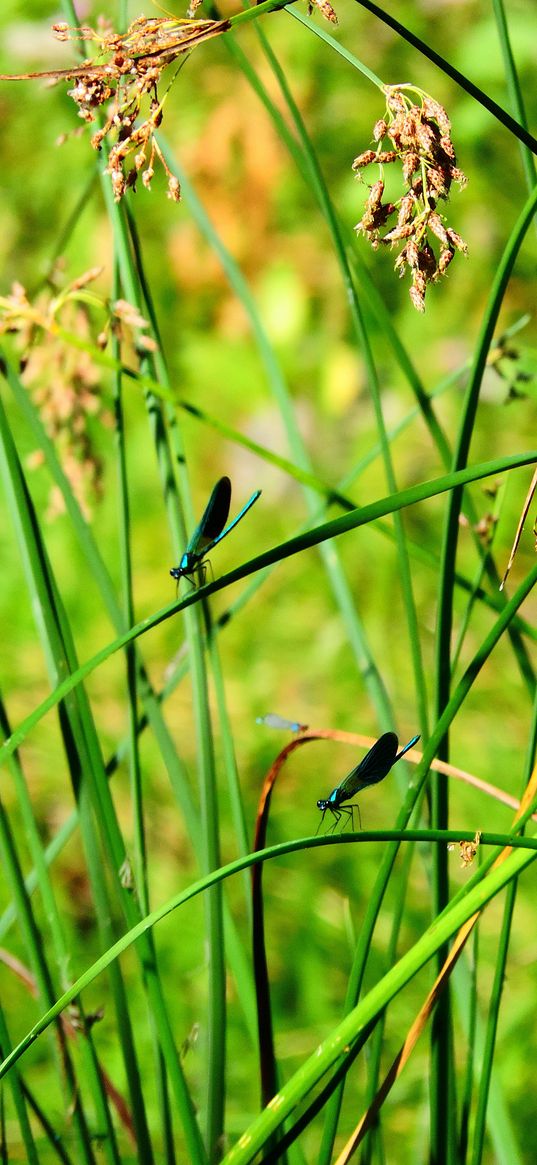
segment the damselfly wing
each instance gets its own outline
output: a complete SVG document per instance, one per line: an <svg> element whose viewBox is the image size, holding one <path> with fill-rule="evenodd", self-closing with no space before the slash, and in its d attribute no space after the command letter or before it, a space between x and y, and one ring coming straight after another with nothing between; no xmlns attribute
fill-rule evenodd
<svg viewBox="0 0 537 1165"><path fill-rule="evenodd" d="M295 721L292 721L273 713L269 713L261 717L256 717L256 723L265 725L270 728L286 730L296 733L306 730L308 726Z"/></svg>
<svg viewBox="0 0 537 1165"><path fill-rule="evenodd" d="M262 490L256 490L232 522L226 526L231 502L231 483L229 477L223 476L214 487L203 515L187 546L178 566L170 569L171 576L178 581L183 577L193 580L197 572L204 581L205 566L204 561L210 552L240 521L259 497Z"/></svg>
<svg viewBox="0 0 537 1165"><path fill-rule="evenodd" d="M354 826L354 809L359 809L358 804L343 804L366 787L382 781L393 766L419 739L419 735L414 736L398 753L398 738L395 733L389 732L382 735L375 743L362 760L331 793L328 798L317 800L317 807L322 811L321 826L327 810L333 815L334 820L329 833L335 830L341 818L345 817Z"/></svg>

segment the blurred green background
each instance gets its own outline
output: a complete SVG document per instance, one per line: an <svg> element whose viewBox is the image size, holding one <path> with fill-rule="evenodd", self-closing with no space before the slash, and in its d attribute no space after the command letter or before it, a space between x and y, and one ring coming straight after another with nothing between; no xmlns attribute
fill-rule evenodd
<svg viewBox="0 0 537 1165"><path fill-rule="evenodd" d="M375 416L351 330L347 299L324 221L265 111L220 39L195 51L168 95L164 128L167 142L250 288L287 383L300 431L319 478L335 485L377 444ZM449 220L468 243L469 257L456 256L447 279L428 292L426 316L416 315L388 250L375 253L352 231L362 212L365 190L352 173L352 158L367 148L384 104L378 90L284 11L264 18L263 29L286 72L351 248L365 262L428 391L461 369L436 407L451 442L456 434L464 383L485 302L503 247L527 194L520 150L510 134L438 70L351 0L340 0L336 38L388 83L413 81L446 106L468 188L451 194ZM316 550L281 563L219 639L246 814L252 830L262 778L284 739L254 722L269 710L318 726L378 735L379 727ZM151 188L130 196L176 395L286 457L290 451L249 322L185 201L176 206L165 198L165 181L158 172ZM31 297L46 276L69 218L86 190L86 202L62 252L66 282L95 266L103 267L96 288L111 297L112 240L92 153L63 84L4 82L0 89L0 248L2 297L17 280ZM293 1071L340 1015L353 944L381 847L301 852L265 870L267 938L279 1053L286 1072ZM200 515L214 481L224 472L233 479L233 515L256 487L263 490L261 501L211 559L215 575L293 535L307 516L300 486L292 479L179 410L196 513ZM398 716L393 727L405 741L419 730L395 543L369 526L341 538L337 545L371 648ZM508 645L502 642L483 670L451 733L451 761L519 795L531 706ZM535 430L535 231L528 232L500 318L500 331L530 316L515 342L528 377L522 397L508 401L508 384L491 365L485 376L470 461L483 460L531 447ZM126 392L136 618L150 614L174 598L169 571L181 549L171 544L142 397L135 386ZM531 1081L536 1038L526 1022L536 986L532 873L522 883L500 1034L499 1074L514 1118L532 1131L537 1106ZM393 12L505 107L509 102L491 7L483 3L427 1L392 5ZM12 527L1 521L2 686L13 726L46 696L49 684ZM142 748L152 902L164 901L195 875L196 864L155 745L147 733ZM316 805L358 760L358 750L325 742L298 750L273 795L271 842L316 831ZM83 661L114 637L65 516L46 526L47 544ZM203 1019L205 988L200 902L159 924L155 940L177 995L177 1040ZM73 47L56 44L49 29L58 11L49 3L4 1L0 15L2 73L63 67ZM43 835L52 837L73 806L56 722L47 716L26 742L22 755ZM55 863L55 881L72 937L73 975L99 954L91 901L76 836ZM241 1002L230 981L229 1134L237 1135L259 1102ZM91 434L103 461L103 499L90 499L92 525L113 579L118 577L114 431L94 421ZM127 732L123 660L117 655L87 682L106 757ZM419 1160L420 1131L410 1114L424 1099L425 1042L402 1081L396 1122L388 1125L387 1160ZM416 418L392 446L399 489L444 472L425 426ZM510 31L531 126L536 121L535 58L537 12L522 1L509 5ZM366 301L388 429L401 422L415 403ZM457 781L451 792L452 828L508 830L511 813ZM416 559L414 573L422 649L432 677L438 572ZM180 617L164 622L141 642L151 679L158 688L184 640ZM500 574L505 565L531 473L521 469L507 483L494 545ZM166 720L195 783L195 749L188 678L166 702ZM444 502L438 499L404 513L406 532L435 558L439 554ZM405 770L362 798L362 821L368 830L393 824ZM415 864L401 942L403 950L427 925L425 864ZM430 981L423 972L395 1008L386 1037L386 1055L394 1053ZM389 492L378 456L350 489L358 505ZM3 991L12 1001L13 1039L28 1028L26 989L2 968ZM252 24L237 33L239 46L281 104ZM494 616L477 608L457 666L460 675ZM127 839L130 826L129 782L120 770L112 789ZM461 528L458 567L471 578L477 567L471 532ZM50 504L46 470L28 471L39 514ZM493 954L500 906L493 903L482 924L480 943ZM241 885L225 888L246 945L249 941ZM5 393L22 457L32 454L32 439ZM96 1036L114 1076L114 1037L105 1016ZM529 522L512 575L521 578L534 554ZM348 1123L360 1108L363 1079L358 1068L348 1096ZM233 857L228 805L222 788L223 858ZM369 975L383 972L385 951L379 927ZM478 514L489 512L492 501L478 484L470 490ZM38 1082L49 1045L43 1040L30 1052ZM106 986L98 982L88 992L88 1007L102 1004ZM197 1048L187 1053L188 1076L196 1092ZM454 854L451 870L454 886L467 878ZM212 613L221 614L233 592L215 596ZM99 392L110 408L110 379L103 371ZM25 959L13 928L3 942ZM94 20L100 9L86 4L80 19ZM11 809L13 792L6 781L3 796ZM535 617L534 598L523 613Z"/></svg>

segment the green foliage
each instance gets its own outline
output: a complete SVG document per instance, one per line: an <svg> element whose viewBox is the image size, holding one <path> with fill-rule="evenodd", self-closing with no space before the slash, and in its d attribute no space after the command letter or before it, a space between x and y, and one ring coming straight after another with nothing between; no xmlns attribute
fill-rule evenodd
<svg viewBox="0 0 537 1165"><path fill-rule="evenodd" d="M445 5L398 5L399 27L371 3L342 1L338 27L277 1L234 15L231 30L177 59L160 81L162 172L115 203L106 169L108 142L95 154L62 85L44 89L40 80L0 82L2 258L0 447L5 506L0 538L4 566L0 850L5 877L0 912L3 990L0 1024L3 1154L38 1162L254 1161L329 1162L369 1108L370 1127L358 1149L362 1162L531 1162L534 964L532 782L523 819L469 780L446 775L451 764L519 799L531 779L536 741L534 553L528 520L505 591L498 590L532 473L535 393L535 220L533 12ZM372 129L387 107L380 85L415 85L446 110L468 189L450 191L449 222L469 246L440 281L429 278L425 315L415 312L388 245L374 250L355 232L375 177L352 175L352 159L377 146ZM405 758L383 782L359 794L363 832L317 836L317 805L362 758L365 740L395 729L403 742L420 732L423 759ZM72 67L74 47L49 42L50 3L27 9L12 0L1 13L3 74ZM233 479L232 518L258 487L263 497L214 551L202 588L169 579L220 475ZM412 1027L462 925L486 907L384 1104L377 1091ZM290 739L254 721L272 710L311 728ZM182 203L166 198L166 169L181 185ZM257 805L269 770L272 791L263 816ZM155 16L163 35L182 21ZM141 15L118 9L122 28Z"/></svg>

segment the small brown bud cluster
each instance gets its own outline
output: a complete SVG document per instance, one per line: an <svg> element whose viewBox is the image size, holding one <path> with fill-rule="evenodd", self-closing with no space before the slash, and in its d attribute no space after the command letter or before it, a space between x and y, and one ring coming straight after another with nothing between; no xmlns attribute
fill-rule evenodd
<svg viewBox="0 0 537 1165"><path fill-rule="evenodd" d="M368 149L354 160L353 168L360 176L364 168L374 163L380 165L380 178L371 186L362 217L355 229L368 237L375 250L381 243L391 246L403 244L395 262L395 269L401 278L408 267L413 280L409 293L414 306L420 313L424 311L427 286L441 278L446 272L457 250L466 255L467 247L460 235L446 223L445 217L437 210L439 200L448 200L451 184L455 179L463 189L468 179L457 166L455 152L451 138L451 126L445 108L425 93L411 85L385 86L387 101L385 115L374 124L373 133L376 149ZM397 161L402 164L404 189L400 198L394 201L383 201L385 186L382 167ZM385 148L386 138L390 148Z"/></svg>

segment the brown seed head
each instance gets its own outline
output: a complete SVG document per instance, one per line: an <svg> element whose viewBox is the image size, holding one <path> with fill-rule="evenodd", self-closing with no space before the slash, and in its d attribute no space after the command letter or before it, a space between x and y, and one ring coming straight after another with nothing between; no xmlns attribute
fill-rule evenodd
<svg viewBox="0 0 537 1165"><path fill-rule="evenodd" d="M428 95L424 95L422 103L422 108L426 117L430 119L434 119L437 123L442 134L449 135L451 128L451 124L445 109L441 104Z"/></svg>
<svg viewBox="0 0 537 1165"><path fill-rule="evenodd" d="M440 139L440 147L444 153L451 162L455 163L456 157L454 147L450 137L444 134Z"/></svg>
<svg viewBox="0 0 537 1165"><path fill-rule="evenodd" d="M403 173L404 179L407 184L409 183L413 175L420 168L420 160L418 152L407 151L403 159Z"/></svg>
<svg viewBox="0 0 537 1165"><path fill-rule="evenodd" d="M450 171L446 168L436 166L430 167L427 171L427 183L428 191L436 198L447 199L451 183L451 176Z"/></svg>
<svg viewBox="0 0 537 1165"><path fill-rule="evenodd" d="M467 256L468 250L467 245L459 234L453 228L447 227L447 233L450 243L458 250Z"/></svg>
<svg viewBox="0 0 537 1165"><path fill-rule="evenodd" d="M361 169L376 160L376 152L370 149L364 152L354 159L352 165L352 169L354 170Z"/></svg>
<svg viewBox="0 0 537 1165"><path fill-rule="evenodd" d="M418 260L419 270L423 275L426 281L432 280L436 272L436 258L432 248L426 241L419 249L419 253Z"/></svg>
<svg viewBox="0 0 537 1165"><path fill-rule="evenodd" d="M427 222L428 227L433 233L445 246L449 246L449 238L441 217L438 213L433 212L428 215Z"/></svg>
<svg viewBox="0 0 537 1165"><path fill-rule="evenodd" d="M403 196L400 202L399 212L397 222L397 226L401 226L409 222L414 212L416 204L415 194L410 190L409 193Z"/></svg>
<svg viewBox="0 0 537 1165"><path fill-rule="evenodd" d="M409 290L409 294L412 304L420 313L424 313L425 309L425 290L413 284Z"/></svg>
<svg viewBox="0 0 537 1165"><path fill-rule="evenodd" d="M443 248L440 254L438 264L438 272L439 276L444 275L454 256L454 250L447 248Z"/></svg>
<svg viewBox="0 0 537 1165"><path fill-rule="evenodd" d="M401 162L405 188L396 203L383 204L384 184L381 179L371 187L362 218L355 229L364 233L375 250L381 243L391 246L402 244L400 252L395 261L395 270L401 276L408 267L412 272L411 299L416 309L423 312L427 285L438 280L446 272L456 249L466 253L466 245L459 235L449 227L437 209L438 200L447 200L452 180L465 183L465 175L455 165L456 158L449 119L443 106L428 95L420 92L415 86L386 86L386 113L373 126L373 139L378 142L390 139L393 149L362 152L354 161L354 169L359 170L375 162L380 165ZM438 262L432 244L438 238L442 248ZM387 221L395 213L397 222L382 234Z"/></svg>

